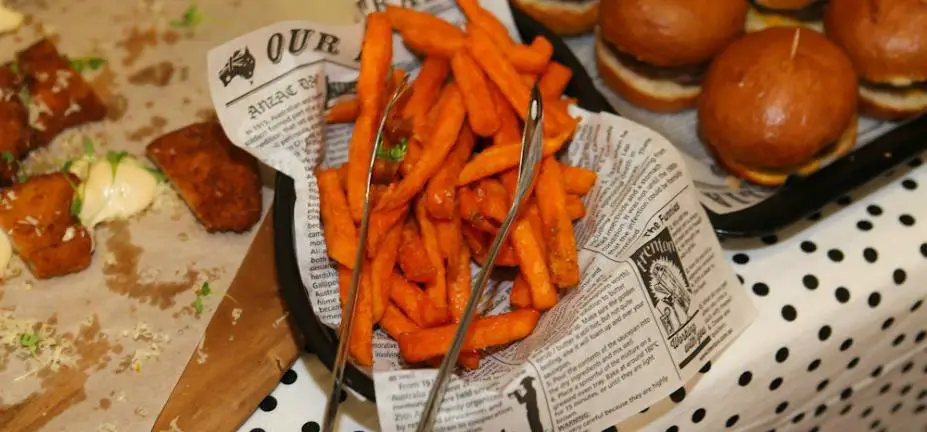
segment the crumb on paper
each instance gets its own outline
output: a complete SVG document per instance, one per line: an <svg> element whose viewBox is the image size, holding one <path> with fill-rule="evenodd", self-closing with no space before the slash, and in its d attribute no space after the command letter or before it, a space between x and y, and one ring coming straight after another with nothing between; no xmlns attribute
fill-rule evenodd
<svg viewBox="0 0 927 432"><path fill-rule="evenodd" d="M234 308L231 312L232 320L232 324L233 326L237 324L237 322L240 318L243 312L244 311L240 308Z"/></svg>
<svg viewBox="0 0 927 432"><path fill-rule="evenodd" d="M725 177L724 181L727 186L736 191L741 189L743 185L741 180L733 176L729 175Z"/></svg>
<svg viewBox="0 0 927 432"><path fill-rule="evenodd" d="M286 312L285 314L275 320L273 324L273 328L277 328L282 322L286 320L289 314L289 312Z"/></svg>
<svg viewBox="0 0 927 432"><path fill-rule="evenodd" d="M12 311L0 311L0 345L19 358L28 361L28 369L26 373L14 379L14 382L33 376L46 369L54 373L59 371L62 366L73 366L77 364L74 355L76 351L72 340L63 337L57 334L56 326L33 319L21 318L15 316Z"/></svg>
<svg viewBox="0 0 927 432"><path fill-rule="evenodd" d="M138 407L134 410L134 414L135 414L140 417L144 418L148 416L148 412L143 408L142 407Z"/></svg>
<svg viewBox="0 0 927 432"><path fill-rule="evenodd" d="M200 340L195 353L197 357L197 364L205 364L208 358L208 355L205 348L205 344L206 336L204 335Z"/></svg>
<svg viewBox="0 0 927 432"><path fill-rule="evenodd" d="M118 429L115 424L108 422L106 423L100 424L97 429L97 432L118 432Z"/></svg>
<svg viewBox="0 0 927 432"><path fill-rule="evenodd" d="M158 432L184 432L179 426L178 424L179 416L173 418L170 422L168 426L168 429L165 429Z"/></svg>

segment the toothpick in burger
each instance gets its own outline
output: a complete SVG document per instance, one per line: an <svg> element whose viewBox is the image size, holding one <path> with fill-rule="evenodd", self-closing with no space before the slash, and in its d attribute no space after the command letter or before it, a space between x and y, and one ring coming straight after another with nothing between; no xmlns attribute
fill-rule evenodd
<svg viewBox="0 0 927 432"><path fill-rule="evenodd" d="M596 45L596 54L598 70L606 85L633 104L655 112L672 112L685 110L695 106L703 76L711 59L733 40L743 33L748 5L745 0L601 0Z"/></svg>
<svg viewBox="0 0 927 432"><path fill-rule="evenodd" d="M718 163L730 173L751 183L766 186L780 186L790 175L808 175L820 168L823 163L846 153L854 147L857 130L857 79L851 63L839 47L820 33L804 28L776 27L749 34L731 44L715 58L707 73L698 107L699 131L703 141L713 153Z"/></svg>
<svg viewBox="0 0 927 432"><path fill-rule="evenodd" d="M845 50L860 77L860 110L864 115L887 120L899 120L927 112L927 0L837 0L828 7L825 17L825 33Z"/></svg>
<svg viewBox="0 0 927 432"><path fill-rule="evenodd" d="M771 27L806 27L819 31L823 31L822 17L829 0L748 0L751 5L747 21L747 31L752 32Z"/></svg>
<svg viewBox="0 0 927 432"><path fill-rule="evenodd" d="M572 36L591 32L596 24L598 16L599 0L512 0L516 6L555 33L562 36Z"/></svg>

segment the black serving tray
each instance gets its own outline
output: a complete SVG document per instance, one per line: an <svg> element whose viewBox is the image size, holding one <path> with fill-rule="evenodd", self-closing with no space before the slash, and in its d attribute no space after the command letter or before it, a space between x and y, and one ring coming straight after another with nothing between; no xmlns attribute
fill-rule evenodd
<svg viewBox="0 0 927 432"><path fill-rule="evenodd" d="M741 211L723 215L708 211L710 221L719 235L736 237L764 235L785 227L815 212L820 208L897 165L915 157L927 150L927 117L921 117L884 135L873 142L833 162L825 168L810 176L792 178L772 196L761 203ZM332 368L338 342L335 332L320 322L312 310L306 288L302 282L295 255L293 223L295 196L293 180L278 172L276 180L273 214L275 233L275 248L278 278L281 292L306 340L308 349L315 353L326 367ZM593 84L592 80L579 61L563 41L531 17L512 6L514 21L523 40L529 41L538 36L545 36L554 46L553 58L573 70L574 76L564 92L576 99L579 106L588 111L617 113ZM374 385L371 377L349 363L346 368L345 379L348 386L370 400L375 401Z"/></svg>

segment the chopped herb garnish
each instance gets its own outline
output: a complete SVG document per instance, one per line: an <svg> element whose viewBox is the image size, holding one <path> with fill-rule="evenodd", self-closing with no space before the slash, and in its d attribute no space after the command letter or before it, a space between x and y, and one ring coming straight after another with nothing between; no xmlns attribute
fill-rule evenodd
<svg viewBox="0 0 927 432"><path fill-rule="evenodd" d="M92 139L88 137L84 137L83 143L84 151L87 156L93 156L95 153L94 147L94 143Z"/></svg>
<svg viewBox="0 0 927 432"><path fill-rule="evenodd" d="M37 334L33 333L21 333L19 340L21 347L25 348L30 351L34 355L38 347L39 338Z"/></svg>
<svg viewBox="0 0 927 432"><path fill-rule="evenodd" d="M74 198L73 198L71 203L70 212L72 216L79 217L82 209L82 199L79 194L75 194Z"/></svg>
<svg viewBox="0 0 927 432"><path fill-rule="evenodd" d="M119 152L112 151L108 151L106 155L106 160L110 163L113 172L113 176L115 177L118 166L122 159L127 155L127 151L117 151Z"/></svg>
<svg viewBox="0 0 927 432"><path fill-rule="evenodd" d="M191 4L183 13L180 19L171 20L170 25L175 28L191 30L195 30L196 27L203 22L205 18L205 14L200 10L196 4Z"/></svg>
<svg viewBox="0 0 927 432"><path fill-rule="evenodd" d="M207 280L201 286L196 292L196 298L193 304L197 316L203 312L204 308L203 302L203 298L207 296L211 293L211 289Z"/></svg>
<svg viewBox="0 0 927 432"><path fill-rule="evenodd" d="M10 67L8 68L14 72L14 73L19 74L19 67L18 62L11 62L8 67Z"/></svg>
<svg viewBox="0 0 927 432"><path fill-rule="evenodd" d="M165 174L163 172L156 168L150 167L145 167L146 170L155 177L159 184L160 183L165 183L167 182L167 178Z"/></svg>
<svg viewBox="0 0 927 432"><path fill-rule="evenodd" d="M15 161L15 157L12 152L8 151L4 151L0 156L2 156L2 159L9 164L11 164Z"/></svg>
<svg viewBox="0 0 927 432"><path fill-rule="evenodd" d="M403 160L408 149L408 139L402 139L399 143L389 148L385 148L381 145L376 154L376 158L396 162L402 161Z"/></svg>
<svg viewBox="0 0 927 432"><path fill-rule="evenodd" d="M17 182L21 184L27 182L29 178L28 174L24 172L21 171L17 174L16 179L17 177Z"/></svg>
<svg viewBox="0 0 927 432"><path fill-rule="evenodd" d="M94 71L99 69L105 63L104 59L97 57L87 57L85 58L69 58L68 60L70 65L76 72L81 73L85 70L89 69Z"/></svg>
<svg viewBox="0 0 927 432"><path fill-rule="evenodd" d="M70 159L63 164L60 171L66 173L69 172L71 167L73 163L73 161L74 160Z"/></svg>

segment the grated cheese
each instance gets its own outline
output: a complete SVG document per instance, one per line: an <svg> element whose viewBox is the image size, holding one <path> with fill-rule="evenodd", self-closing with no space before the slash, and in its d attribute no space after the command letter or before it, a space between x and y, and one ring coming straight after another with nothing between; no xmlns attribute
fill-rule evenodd
<svg viewBox="0 0 927 432"><path fill-rule="evenodd" d="M61 240L63 242L67 242L74 238L76 230L73 226L69 226L66 230Z"/></svg>
<svg viewBox="0 0 927 432"><path fill-rule="evenodd" d="M237 324L237 322L240 318L243 312L244 311L240 308L234 308L231 313L232 319L232 324L233 326Z"/></svg>
<svg viewBox="0 0 927 432"><path fill-rule="evenodd" d="M54 327L33 319L18 318L10 311L0 311L0 345L12 352L18 357L29 362L29 369L27 373L15 379L17 381L30 377L47 368L50 372L57 372L63 366L74 366L76 362L73 355L75 350L72 342L57 335ZM27 335L35 335L36 341L34 347L25 347L22 343L22 336Z"/></svg>
<svg viewBox="0 0 927 432"><path fill-rule="evenodd" d="M273 324L273 328L277 328L282 322L286 320L289 314L289 311L282 316L276 319Z"/></svg>

